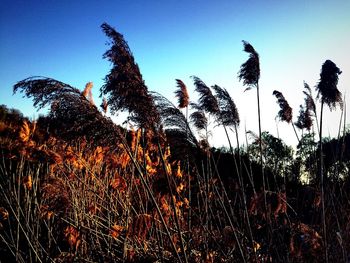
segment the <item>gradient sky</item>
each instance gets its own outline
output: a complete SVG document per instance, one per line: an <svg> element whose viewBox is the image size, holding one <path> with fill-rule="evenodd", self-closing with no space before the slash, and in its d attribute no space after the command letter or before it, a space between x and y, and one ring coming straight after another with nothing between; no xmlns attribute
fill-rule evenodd
<svg viewBox="0 0 350 263"><path fill-rule="evenodd" d="M350 80L350 4L350 0L310 1L250 1L208 1L162 0L136 1L49 1L13 1L1 0L0 5L0 77L1 81L0 96L0 103L21 110L26 116L34 117L39 114L33 109L31 101L19 94L12 96L12 87L18 81L30 76L40 76L51 77L82 89L89 80L94 82L93 97L98 104L99 89L103 84L103 79L111 67L109 62L101 58L108 47L106 45L107 38L100 29L101 23L106 22L123 34L129 45L140 68L146 83L150 90L157 91L174 101L175 79L180 78L186 83L190 91L194 89L190 75L199 76L209 86L216 84L229 90L238 108L241 119L240 135L242 140L245 125L248 130L258 131L256 114L257 110L255 90L244 92L244 88L237 78L240 66L248 57L243 48L241 40L249 41L260 55L261 69L261 90L262 128L277 136L275 117L279 109L272 92L276 89L282 92L293 108L295 121L303 98L302 92L304 79L312 88L317 84L321 67L325 60L330 59L344 72L340 76L338 88L344 94L349 90ZM340 109L325 113L324 134L337 135L340 117ZM281 138L289 144L296 145L296 140L291 127L284 123L278 123ZM217 147L225 143L221 130L216 129L211 140ZM350 116L350 106L347 106L347 116Z"/></svg>

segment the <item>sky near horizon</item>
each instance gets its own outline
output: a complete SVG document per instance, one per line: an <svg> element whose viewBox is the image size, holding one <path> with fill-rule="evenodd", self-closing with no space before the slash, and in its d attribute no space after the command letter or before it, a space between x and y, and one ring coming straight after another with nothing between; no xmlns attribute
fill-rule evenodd
<svg viewBox="0 0 350 263"><path fill-rule="evenodd" d="M90 81L94 82L93 95L99 106L99 90L111 67L110 63L101 57L108 48L106 44L108 40L99 26L105 21L123 34L139 66L146 84L150 90L159 92L174 102L175 78L182 79L188 87L191 95L194 89L190 76L194 75L200 78L209 86L216 84L228 90L236 104L241 118L240 133L241 141L244 141L244 129L258 133L256 93L254 89L244 92L245 88L236 76L241 66L249 56L243 50L242 40L249 41L260 55L261 73L260 85L262 118L262 128L277 136L277 131L275 118L279 108L272 93L275 89L282 92L293 109L294 121L296 121L300 104L304 103L303 90L303 80L313 88L317 84L322 64L328 59L332 60L343 72L339 77L338 89L349 98L350 84L350 0L316 1L269 1L234 1L230 0L206 1L194 0L138 1L50 1L15 1L1 0L0 5L0 77L1 81L0 96L0 103L21 110L23 114L30 117L39 115L32 106L32 101L19 94L12 95L12 87L18 81L31 76L44 76L56 79L81 89ZM337 136L341 112L339 108L334 112L325 111L324 135ZM278 123L279 136L288 144L293 145L297 143L292 127L284 123ZM211 141L216 147L226 144L222 131L215 128ZM346 115L350 116L350 106L347 106Z"/></svg>

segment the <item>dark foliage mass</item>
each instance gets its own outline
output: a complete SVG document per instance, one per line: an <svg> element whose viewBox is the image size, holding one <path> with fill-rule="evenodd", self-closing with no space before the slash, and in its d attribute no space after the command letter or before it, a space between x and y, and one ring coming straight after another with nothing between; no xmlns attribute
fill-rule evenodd
<svg viewBox="0 0 350 263"><path fill-rule="evenodd" d="M273 95L275 95L278 101L277 101L280 107L280 111L278 113L278 117L279 117L281 121L285 121L289 124L292 120L293 115L292 113L292 109L289 105L287 101L281 92L274 90L273 93Z"/></svg>
<svg viewBox="0 0 350 263"><path fill-rule="evenodd" d="M127 43L124 39L122 35L109 25L105 23L101 26L104 32L111 40L111 48L104 53L103 57L109 60L113 65L113 66L110 72L105 78L105 83L101 88L101 94L107 95L107 100L112 113L119 111L127 110L130 114L130 119L142 127L154 129L158 129L159 120L159 116L147 87L144 82L138 66L136 63Z"/></svg>
<svg viewBox="0 0 350 263"><path fill-rule="evenodd" d="M64 94L68 94L73 95L80 96L81 94L80 90L69 85L51 78L41 77L31 77L26 79L25 79L16 83L13 90L15 94L18 91L25 94L25 96L29 98L33 98L34 106L40 109L52 103L60 98Z"/></svg>
<svg viewBox="0 0 350 263"><path fill-rule="evenodd" d="M28 97L33 99L34 105L40 108L47 106L51 106L49 116L40 120L48 129L56 135L67 140L72 140L84 136L92 142L96 144L112 144L117 142L120 137L120 128L116 125L109 118L105 118L101 113L78 89L59 81L49 78L28 78L17 83L14 87L14 92L23 92Z"/></svg>
<svg viewBox="0 0 350 263"><path fill-rule="evenodd" d="M193 147L198 145L197 140L192 131L186 118L182 112L170 101L166 98L160 94L155 92L151 92L152 96L156 106L161 118L161 123L167 134L172 137L177 136L179 140L182 140L181 144L188 144Z"/></svg>
<svg viewBox="0 0 350 263"><path fill-rule="evenodd" d="M83 136L87 138L88 141L92 142L96 145L116 145L120 140L121 128L118 126L109 118L104 117L101 113L95 106L90 104L87 100L83 100L80 96L75 96L63 95L53 104L49 117L50 128L54 130L57 135L69 140L73 140Z"/></svg>
<svg viewBox="0 0 350 263"><path fill-rule="evenodd" d="M338 76L342 73L335 63L330 60L326 60L322 66L321 72L320 75L320 80L316 88L318 91L318 97L321 97L322 102L327 104L330 108L330 109L335 108L338 103L342 108L342 97L341 93L337 88L338 80Z"/></svg>
<svg viewBox="0 0 350 263"><path fill-rule="evenodd" d="M249 86L253 85L254 86L258 85L258 83L260 76L260 68L259 55L255 50L252 45L245 41L243 41L244 49L245 52L249 53L249 57L247 61L243 64L242 65L240 70L238 74L239 79L242 80L243 78L243 84Z"/></svg>

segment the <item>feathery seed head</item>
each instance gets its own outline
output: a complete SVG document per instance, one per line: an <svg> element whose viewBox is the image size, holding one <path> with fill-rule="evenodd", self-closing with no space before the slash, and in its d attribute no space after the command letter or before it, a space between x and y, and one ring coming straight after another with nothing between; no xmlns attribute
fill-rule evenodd
<svg viewBox="0 0 350 263"><path fill-rule="evenodd" d="M186 85L185 85L183 81L179 79L176 79L178 89L175 92L175 94L178 99L178 107L180 108L184 108L188 107L189 103L189 96Z"/></svg>
<svg viewBox="0 0 350 263"><path fill-rule="evenodd" d="M289 105L282 93L274 89L273 94L275 97L276 95L277 101L280 107L280 111L278 113L278 117L279 117L281 121L285 121L289 124L292 120L292 109Z"/></svg>
<svg viewBox="0 0 350 263"><path fill-rule="evenodd" d="M243 85L251 86L252 85L256 86L258 83L260 76L260 68L259 55L255 50L252 45L245 41L243 41L244 49L245 52L249 53L249 57L247 61L243 64L241 66L240 70L238 74L239 80L243 80Z"/></svg>
<svg viewBox="0 0 350 263"><path fill-rule="evenodd" d="M321 97L321 101L329 106L331 110L336 107L338 103L342 109L343 104L341 92L337 88L338 80L338 76L342 73L340 69L336 66L336 64L330 60L326 60L322 66L320 76L320 80L316 88L318 91L317 97Z"/></svg>

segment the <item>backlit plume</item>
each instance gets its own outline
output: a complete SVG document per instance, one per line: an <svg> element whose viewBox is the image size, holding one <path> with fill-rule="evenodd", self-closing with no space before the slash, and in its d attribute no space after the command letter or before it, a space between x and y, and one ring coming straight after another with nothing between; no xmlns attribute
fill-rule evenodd
<svg viewBox="0 0 350 263"><path fill-rule="evenodd" d="M85 86L85 88L82 93L85 98L93 105L94 105L93 97L92 94L93 82L88 82Z"/></svg>

